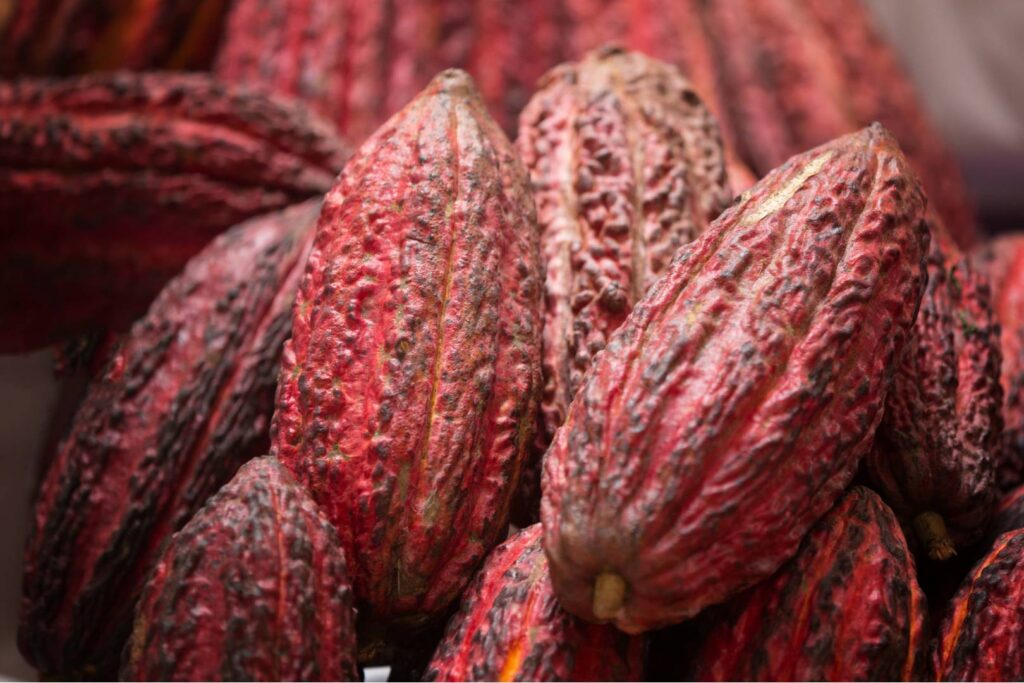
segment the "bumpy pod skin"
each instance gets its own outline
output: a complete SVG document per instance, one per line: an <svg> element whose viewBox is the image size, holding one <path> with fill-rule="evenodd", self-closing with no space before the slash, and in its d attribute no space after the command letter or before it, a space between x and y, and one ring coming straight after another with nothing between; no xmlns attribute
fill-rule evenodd
<svg viewBox="0 0 1024 683"><path fill-rule="evenodd" d="M644 637L627 635L609 626L587 623L565 612L555 598L541 541L542 531L538 523L520 531L492 552L475 580L463 595L460 611L452 618L427 670L424 681L640 681L643 674Z"/></svg>
<svg viewBox="0 0 1024 683"><path fill-rule="evenodd" d="M997 479L1001 490L1006 491L1024 483L1024 234L1015 233L999 237L979 247L972 255L972 262L990 278L996 317L1000 324L1002 357L1001 382L1004 394L1002 440L997 459Z"/></svg>
<svg viewBox="0 0 1024 683"><path fill-rule="evenodd" d="M69 75L86 71L124 68L137 70L167 68L180 69L202 69L210 66L228 0L169 0L124 2L119 0L15 0L0 7L0 72L3 76L22 75Z"/></svg>
<svg viewBox="0 0 1024 683"><path fill-rule="evenodd" d="M937 681L1012 681L1024 679L1024 612L1021 591L1024 586L1024 528L1003 534L997 538L991 551L979 561L950 604L937 639L933 663Z"/></svg>
<svg viewBox="0 0 1024 683"><path fill-rule="evenodd" d="M1005 532L1024 528L1024 486L1019 486L1005 494L1000 500L993 515L988 534L989 538L994 538Z"/></svg>
<svg viewBox="0 0 1024 683"><path fill-rule="evenodd" d="M795 157L747 191L694 242L684 247L593 363L544 462L542 518L554 586L564 608L591 621L611 621L630 633L678 622L768 576L795 553L802 535L839 497L875 435L894 362L909 333L925 283L924 258L928 243L922 192L892 136L876 125Z"/></svg>
<svg viewBox="0 0 1024 683"><path fill-rule="evenodd" d="M34 521L25 556L19 647L28 660L46 675L112 675L130 624L132 606L164 540L187 522L193 513L250 458L265 452L281 353L290 328L290 312L306 255L310 251L319 206L315 201L243 223L215 240L161 293L146 316L137 322L114 354L101 377L92 382L67 439L46 474L34 508Z"/></svg>
<svg viewBox="0 0 1024 683"><path fill-rule="evenodd" d="M326 200L294 313L293 334L284 354L273 432L274 451L308 487L340 532L360 605L375 619L416 623L437 615L454 601L485 555L505 534L511 496L532 437L540 380L541 280L535 211L525 175L507 139L487 113L469 76L451 69L438 75L426 90L363 144Z"/></svg>
<svg viewBox="0 0 1024 683"><path fill-rule="evenodd" d="M995 459L1002 431L1002 388L999 382L1001 359L998 322L994 314L989 280L945 239L935 233L943 228L933 219L929 222L934 226L928 261L928 282L911 338L897 367L873 450L864 461L872 483L904 523L908 535L915 532L933 560L949 559L958 547L969 546L983 537L996 500Z"/></svg>
<svg viewBox="0 0 1024 683"><path fill-rule="evenodd" d="M356 666L355 610L344 557L336 531L292 474L272 456L251 460L172 537L146 583L136 611L135 623L121 672L121 681L188 680L263 681L362 680Z"/></svg>
<svg viewBox="0 0 1024 683"><path fill-rule="evenodd" d="M662 274L678 249L701 234L731 201L721 142L715 122L695 91L676 69L667 64L613 47L589 52L580 62L562 65L548 74L522 115L517 148L530 176L538 211L546 273L541 451L546 450L591 362L653 282Z"/></svg>
<svg viewBox="0 0 1024 683"><path fill-rule="evenodd" d="M693 680L719 681L740 680L765 681L918 681L926 665L926 600L916 580L914 561L895 515L874 492L862 487L854 487L808 532L797 554L778 573L732 601L702 616L702 639L691 661Z"/></svg>
<svg viewBox="0 0 1024 683"><path fill-rule="evenodd" d="M65 80L21 80L0 84L0 212L10 225L0 233L0 320L0 353L29 350L81 332L92 326L123 329L144 312L162 286L215 235L243 220L326 192L347 156L347 149L328 124L311 117L293 104L245 90L228 88L205 75L116 73Z"/></svg>

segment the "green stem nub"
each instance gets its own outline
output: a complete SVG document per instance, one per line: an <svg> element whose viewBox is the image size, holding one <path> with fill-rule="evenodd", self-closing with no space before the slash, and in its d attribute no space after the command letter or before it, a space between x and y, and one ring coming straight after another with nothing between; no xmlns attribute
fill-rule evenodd
<svg viewBox="0 0 1024 683"><path fill-rule="evenodd" d="M934 560L942 561L950 559L956 555L955 545L947 530L944 520L937 512L928 511L918 515L913 521L913 527L917 536L926 547L930 558Z"/></svg>
<svg viewBox="0 0 1024 683"><path fill-rule="evenodd" d="M601 621L607 621L612 620L624 602L626 587L624 579L617 573L606 571L597 575L594 582L593 609L594 616Z"/></svg>

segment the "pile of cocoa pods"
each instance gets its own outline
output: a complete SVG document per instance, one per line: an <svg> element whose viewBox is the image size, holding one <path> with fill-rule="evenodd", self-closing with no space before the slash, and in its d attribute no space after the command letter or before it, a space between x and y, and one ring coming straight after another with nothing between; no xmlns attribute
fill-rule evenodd
<svg viewBox="0 0 1024 683"><path fill-rule="evenodd" d="M59 347L61 371L87 376L88 386L40 471L25 558L18 648L43 677L140 680L360 680L365 667L390 665L392 680L1018 680L1024 677L1024 346L1024 233L984 241L953 159L928 122L894 53L856 0L154 0L14 0L0 12L0 353Z"/></svg>

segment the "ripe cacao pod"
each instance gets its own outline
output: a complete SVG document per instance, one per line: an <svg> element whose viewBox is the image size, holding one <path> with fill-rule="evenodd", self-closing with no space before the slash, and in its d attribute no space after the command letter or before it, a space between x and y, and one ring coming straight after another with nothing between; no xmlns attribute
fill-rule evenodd
<svg viewBox="0 0 1024 683"><path fill-rule="evenodd" d="M644 645L644 636L629 636L609 626L587 623L565 612L559 605L553 592L541 541L542 531L538 523L520 531L492 552L475 580L463 595L460 611L453 617L425 675L424 680L457 681L642 681Z"/></svg>
<svg viewBox="0 0 1024 683"><path fill-rule="evenodd" d="M777 574L725 605L702 614L703 636L691 663L694 680L809 681L919 681L926 662L926 601L915 575L915 564L895 515L874 492L862 487L854 487L806 535L797 554Z"/></svg>
<svg viewBox="0 0 1024 683"><path fill-rule="evenodd" d="M19 80L0 84L0 212L10 224L0 232L0 303L0 352L26 351L83 331L91 325L126 328L149 304L161 287L216 234L243 220L326 192L344 161L346 150L329 125L310 117L295 105L249 91L229 88L205 75L116 73L63 80Z"/></svg>
<svg viewBox="0 0 1024 683"><path fill-rule="evenodd" d="M720 138L715 122L695 91L675 68L642 55L606 47L587 54L580 62L565 64L548 73L521 117L517 148L530 175L538 211L544 260L546 266L541 451L545 450L593 359L654 281L661 275L678 249L701 234L731 201Z"/></svg>
<svg viewBox="0 0 1024 683"><path fill-rule="evenodd" d="M933 560L946 560L956 553L956 548L969 546L983 537L996 500L995 455L1001 434L1002 389L999 383L1000 364L999 325L994 315L989 279L968 261L945 234L940 223L933 217L931 244L928 257L928 282L913 332L897 367L874 447L864 460L870 480L901 519L909 536L912 528Z"/></svg>
<svg viewBox="0 0 1024 683"><path fill-rule="evenodd" d="M274 457L260 457L249 462L172 537L145 585L136 611L135 624L121 673L121 680L195 680L263 681L360 680L355 658L355 615L344 555L336 532L300 484Z"/></svg>
<svg viewBox="0 0 1024 683"><path fill-rule="evenodd" d="M950 604L937 639L934 657L936 681L1011 681L1024 679L1024 658L1021 654L1021 644L1024 640L1024 612L1021 608L1021 591L1024 586L1024 529L1018 529L999 536L991 550L975 567Z"/></svg>
<svg viewBox="0 0 1024 683"><path fill-rule="evenodd" d="M161 546L247 460L266 451L280 356L289 328L291 307L312 238L319 204L315 201L251 220L215 239L162 291L146 316L138 321L110 359L102 376L92 382L66 441L46 473L35 504L32 530L25 557L19 645L25 658L47 675L113 675L130 623L133 604Z"/></svg>
<svg viewBox="0 0 1024 683"><path fill-rule="evenodd" d="M462 71L448 70L363 144L325 200L312 253L295 304L292 335L284 354L272 435L275 454L304 482L340 532L361 613L378 622L397 620L412 626L440 614L456 599L482 559L506 532L509 504L533 430L540 380L541 284L538 230L526 176L507 139L488 115L470 77Z"/></svg>
<svg viewBox="0 0 1024 683"><path fill-rule="evenodd" d="M67 75L88 71L124 68L136 70L165 68L182 69L202 69L208 67L213 57L227 0L170 0L124 2L120 0L12 0L0 6L0 75Z"/></svg>
<svg viewBox="0 0 1024 683"><path fill-rule="evenodd" d="M991 283L996 320L1000 321L1002 362L1001 369L1001 382L1004 394L1002 442L997 456L997 478L1000 487L1004 492L1024 483L1024 234L1008 234L990 241L978 248L972 256L975 265L988 275Z"/></svg>
<svg viewBox="0 0 1024 683"><path fill-rule="evenodd" d="M742 195L699 239L682 249L591 366L544 461L542 517L554 588L564 608L580 616L634 632L679 622L769 576L795 552L802 537L848 485L880 419L893 364L911 328L925 283L924 258L929 236L923 219L924 197L894 139L877 124L793 158Z"/></svg>

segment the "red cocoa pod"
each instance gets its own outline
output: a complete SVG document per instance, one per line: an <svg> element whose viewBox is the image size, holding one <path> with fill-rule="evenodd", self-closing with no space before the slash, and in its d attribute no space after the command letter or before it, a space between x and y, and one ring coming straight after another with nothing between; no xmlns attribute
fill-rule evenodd
<svg viewBox="0 0 1024 683"><path fill-rule="evenodd" d="M163 290L146 315L133 326L99 378L93 381L65 442L46 473L35 504L33 524L25 555L19 646L26 659L47 675L115 675L119 653L129 630L133 604L164 540L186 523L194 512L246 461L266 450L280 355L289 332L291 307L311 241L319 203L314 201L251 220L217 238Z"/></svg>
<svg viewBox="0 0 1024 683"><path fill-rule="evenodd" d="M505 535L511 496L531 440L540 382L541 280L535 211L525 174L505 136L489 116L470 77L460 70L441 72L421 94L364 143L328 195L318 225L316 242L294 307L293 336L285 349L272 436L276 455L303 481L338 529L349 562L361 617L414 625L438 615L456 599L482 559Z"/></svg>
<svg viewBox="0 0 1024 683"><path fill-rule="evenodd" d="M971 256L977 268L988 275L991 285L996 319L1000 322L1001 333L1000 337L1002 354L1001 381L1004 394L1002 442L997 457L997 479L1001 490L1006 491L1024 483L1024 234L1008 234L983 244Z"/></svg>
<svg viewBox="0 0 1024 683"><path fill-rule="evenodd" d="M994 538L1006 532L1024 528L1024 486L1020 486L1003 495L995 510L989 529L989 538Z"/></svg>
<svg viewBox="0 0 1024 683"><path fill-rule="evenodd" d="M923 195L895 141L881 126L872 126L795 157L747 191L692 244L683 248L590 367L544 462L542 518L554 587L563 607L579 616L635 632L679 622L769 576L795 552L802 536L848 486L881 417L892 367L910 331L925 282L924 258L928 242Z"/></svg>
<svg viewBox="0 0 1024 683"><path fill-rule="evenodd" d="M155 2L108 0L16 0L0 8L0 74L66 75L88 71L124 68L137 70L166 68L185 69L201 69L210 66L228 0L162 0Z"/></svg>
<svg viewBox="0 0 1024 683"><path fill-rule="evenodd" d="M744 680L771 681L902 681L919 680L926 664L926 599L917 581L914 561L895 515L874 492L862 487L854 487L809 531L796 555L778 573L724 606L707 612L698 649L691 662L693 680L716 681Z"/></svg>
<svg viewBox="0 0 1024 683"><path fill-rule="evenodd" d="M604 48L589 53L579 62L562 65L547 75L521 117L517 148L530 176L537 205L545 267L544 380L542 434L544 450L565 417L565 412L593 359L654 281L662 274L678 249L701 234L731 201L720 137L714 120L687 80L670 65L619 48Z"/></svg>
<svg viewBox="0 0 1024 683"><path fill-rule="evenodd" d="M828 39L827 52L839 58L849 110L861 124L877 120L892 131L918 174L933 206L960 247L969 248L979 240L972 202L956 159L930 120L896 52L872 21L870 5L862 0L798 0L814 18L818 26Z"/></svg>
<svg viewBox="0 0 1024 683"><path fill-rule="evenodd" d="M335 529L288 470L273 457L260 457L249 462L172 537L147 581L137 607L134 627L121 672L121 680L206 680L265 681L362 680L356 667L355 615L344 555Z"/></svg>
<svg viewBox="0 0 1024 683"><path fill-rule="evenodd" d="M0 231L0 286L7 295L0 300L0 352L21 352L82 332L92 326L122 330L144 311L160 288L212 237L242 220L325 192L346 157L346 148L329 125L309 116L295 105L245 90L229 88L205 75L116 73L65 80L19 80L0 84L0 213L9 219L11 228Z"/></svg>
<svg viewBox="0 0 1024 683"><path fill-rule="evenodd" d="M538 523L520 531L492 552L472 584L463 595L460 611L451 619L424 677L428 681L640 681L643 675L644 637L629 636L609 626L587 623L565 612L555 598L541 541L542 529Z"/></svg>
<svg viewBox="0 0 1024 683"><path fill-rule="evenodd" d="M1024 659L1021 655L1020 644L1024 638L1024 614L1021 609L1021 589L1024 585L1024 530L1019 529L1004 534L997 539L991 551L978 562L948 607L937 641L933 659L936 681L1011 681L1024 679Z"/></svg>
<svg viewBox="0 0 1024 683"><path fill-rule="evenodd" d="M1001 359L998 322L994 314L989 278L959 253L948 238L935 237L945 231L937 220L932 218L933 234L928 260L928 282L912 335L898 364L874 447L864 461L870 480L901 519L908 534L915 533L933 560L946 560L956 554L956 548L969 546L983 537L996 500L995 457L1001 435L1003 398L999 378Z"/></svg>

